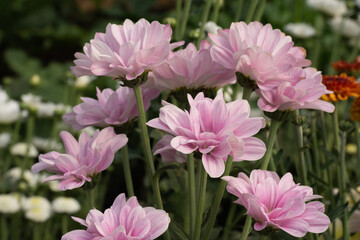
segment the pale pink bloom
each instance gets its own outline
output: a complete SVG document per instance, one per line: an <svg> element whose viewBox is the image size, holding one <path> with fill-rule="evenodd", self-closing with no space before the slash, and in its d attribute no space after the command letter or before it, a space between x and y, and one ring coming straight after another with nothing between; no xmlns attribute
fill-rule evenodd
<svg viewBox="0 0 360 240"><path fill-rule="evenodd" d="M183 44L183 42L179 42L170 44L172 32L170 25L163 25L156 21L149 23L146 19L141 19L135 23L128 19L126 19L123 25L108 24L105 33L96 33L94 39L84 45L84 53L75 53L76 60L73 62L77 65L71 68L73 73L78 77L86 75L107 76L117 78L123 78L129 80L135 79L145 71L162 62L167 58L171 50Z"/></svg>
<svg viewBox="0 0 360 240"><path fill-rule="evenodd" d="M90 182L92 178L109 167L114 159L114 154L127 143L128 140L125 134L116 135L112 127L108 127L100 131L98 129L92 138L85 132L80 135L79 142L69 133L65 131L61 131L60 135L65 147L66 153L63 154L53 151L39 156L39 162L32 166L32 171L37 173L42 170L46 170L57 174L44 179L44 182L54 180L58 180L60 181L58 185L59 190L67 190L77 188L83 186L86 182Z"/></svg>
<svg viewBox="0 0 360 240"><path fill-rule="evenodd" d="M278 175L274 172L262 170L253 170L250 175L250 178L243 173L239 173L237 178L229 176L221 178L227 182L227 191L239 198L234 202L243 205L247 210L247 214L253 217L256 222L253 228L257 231L263 230L264 228L269 227L276 229L281 229L291 235L298 237L303 237L307 232L318 233L326 231L330 223L329 217L324 214L324 204L318 201L307 202L322 197L318 195L313 195L313 191L311 187L298 185L294 183L291 173L287 173L280 180Z"/></svg>
<svg viewBox="0 0 360 240"><path fill-rule="evenodd" d="M230 29L218 30L217 34L208 34L214 45L211 49L211 55L214 60L233 72L240 72L247 77L255 81L259 87L265 87L270 83L287 80L288 76L285 73L295 67L302 67L310 65L310 61L305 59L306 53L304 49L297 47L293 47L294 43L290 36L286 36L279 29L273 29L270 23L264 26L259 22L252 22L248 25L243 22L231 23Z"/></svg>
<svg viewBox="0 0 360 240"><path fill-rule="evenodd" d="M170 143L173 148L180 152L187 154L198 151L202 154L202 162L207 173L213 178L219 177L223 174L225 167L224 163L227 159L228 155L232 155L235 161L249 160L251 161L260 159L264 154L266 150L265 144L259 139L252 136L265 126L265 122L263 118L249 118L250 112L250 108L249 103L245 100L239 100L225 104L222 93L219 91L215 99L205 98L202 92L197 95L194 100L188 93L188 99L190 106L190 111L183 111L176 106L163 101L163 106L160 110L160 117L152 120L147 123L148 126L162 130L169 133L174 136Z"/></svg>
<svg viewBox="0 0 360 240"><path fill-rule="evenodd" d="M103 127L111 125L121 125L135 118L138 114L135 96L133 89L125 87L120 87L115 91L108 88L101 91L97 88L97 99L85 97L80 98L84 102L78 105L73 108L73 112L64 115L63 120L69 125L78 130L90 126L94 126ZM160 92L158 90L152 89L142 88L142 93L145 112L150 106L150 101L158 96Z"/></svg>
<svg viewBox="0 0 360 240"><path fill-rule="evenodd" d="M193 43L189 43L186 48L173 53L166 61L152 69L155 87L160 90L172 91L184 87L187 89L212 88L218 88L230 83L235 83L236 81L235 75L224 68L219 64L213 61L210 55L209 47L205 43L200 46L200 50L198 51Z"/></svg>
<svg viewBox="0 0 360 240"><path fill-rule="evenodd" d="M322 81L322 77L320 72L313 68L307 68L303 69L299 68L293 70L289 75L294 80L281 82L276 87L269 89L261 89L255 90L260 97L258 101L258 107L264 111L271 112L278 110L282 111L302 109L315 109L327 112L334 112L334 105L328 102L318 99L324 94L332 93L332 91L328 91Z"/></svg>
<svg viewBox="0 0 360 240"><path fill-rule="evenodd" d="M87 230L75 230L63 235L62 240L98 240L102 239L111 240L152 240L157 238L165 232L169 226L170 220L168 214L164 211L149 207L142 208L135 197L131 197L127 202L126 199L125 194L120 194L115 200L112 206L103 213L95 209L90 210L85 220L79 218L73 217L74 220L87 227Z"/></svg>
<svg viewBox="0 0 360 240"><path fill-rule="evenodd" d="M187 159L186 155L178 151L172 147L170 143L173 138L173 136L169 135L164 135L155 145L153 149L154 153L154 155L159 154L160 154L162 159L164 163L174 162L185 163Z"/></svg>

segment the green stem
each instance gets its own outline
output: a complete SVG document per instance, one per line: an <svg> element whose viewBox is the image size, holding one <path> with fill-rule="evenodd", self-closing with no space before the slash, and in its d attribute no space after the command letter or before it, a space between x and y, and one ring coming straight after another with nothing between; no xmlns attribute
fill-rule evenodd
<svg viewBox="0 0 360 240"><path fill-rule="evenodd" d="M220 5L221 0L216 0L214 3L214 9L213 14L211 20L216 23L218 18L219 13Z"/></svg>
<svg viewBox="0 0 360 240"><path fill-rule="evenodd" d="M346 204L347 203L346 194L346 178L347 174L346 167L345 156L346 136L346 131L342 131L341 136L340 160L340 172L339 176L340 190L340 196L342 204ZM349 240L350 238L349 224L348 223L349 213L347 207L346 209L345 207L344 212L342 219L343 231L343 240Z"/></svg>
<svg viewBox="0 0 360 240"><path fill-rule="evenodd" d="M354 59L358 56L360 41L360 33L356 38L355 45L350 55L349 60L350 62L356 60Z"/></svg>
<svg viewBox="0 0 360 240"><path fill-rule="evenodd" d="M127 191L128 193L128 197L130 197L134 196L134 191L132 179L131 170L128 153L128 148L127 143L121 150L122 156L122 160L123 168L126 184Z"/></svg>
<svg viewBox="0 0 360 240"><path fill-rule="evenodd" d="M308 185L307 174L305 158L303 147L304 147L303 142L303 130L302 126L296 126L297 143L298 147L298 156L300 163L300 168L299 166L300 171L299 175L301 178L304 185ZM296 116L299 116L299 112L298 110L294 112Z"/></svg>
<svg viewBox="0 0 360 240"><path fill-rule="evenodd" d="M359 128L359 124L356 120L354 123L355 131L355 137L357 148L357 169L360 169L360 139ZM360 179L360 171L356 171L358 175L358 179Z"/></svg>
<svg viewBox="0 0 360 240"><path fill-rule="evenodd" d="M266 4L266 0L261 0L261 1L258 8L257 12L255 16L255 21L261 21L262 16L263 16L264 9Z"/></svg>
<svg viewBox="0 0 360 240"><path fill-rule="evenodd" d="M311 123L312 142L313 146L313 150L315 165L315 171L317 175L317 176L321 177L322 175L320 165L320 161L318 143L317 134L316 119L317 118L313 117Z"/></svg>
<svg viewBox="0 0 360 240"><path fill-rule="evenodd" d="M179 41L181 38L182 40L186 29L186 27L188 20L191 4L192 0L185 0L185 5L182 19L181 24L181 28L179 37Z"/></svg>
<svg viewBox="0 0 360 240"><path fill-rule="evenodd" d="M188 181L189 197L189 201L190 209L189 207L190 213L190 236L193 236L194 234L196 218L196 198L195 179L195 173L194 158L192 153L190 154L189 154L187 159L188 173Z"/></svg>
<svg viewBox="0 0 360 240"><path fill-rule="evenodd" d="M252 0L248 10L248 14L247 14L245 22L248 24L252 21L254 13L255 13L255 10L259 0Z"/></svg>
<svg viewBox="0 0 360 240"><path fill-rule="evenodd" d="M322 14L318 14L315 19L316 38L315 41L314 47L312 51L312 65L316 68L320 67L319 66L319 61L321 53L322 45L323 33L325 24L324 17Z"/></svg>
<svg viewBox="0 0 360 240"><path fill-rule="evenodd" d="M200 169L201 174L200 181L199 198L198 202L197 215L196 219L194 237L190 239L198 240L200 239L200 238L202 223L203 214L205 203L206 188L207 182L207 173L204 168L202 164L200 164L199 163L201 171Z"/></svg>
<svg viewBox="0 0 360 240"><path fill-rule="evenodd" d="M259 240L267 240L269 238L265 235L260 235Z"/></svg>
<svg viewBox="0 0 360 240"><path fill-rule="evenodd" d="M180 24L181 22L181 16L182 8L181 10L182 0L176 0L176 23L175 36L177 41L181 40L180 35L181 28L182 24Z"/></svg>
<svg viewBox="0 0 360 240"><path fill-rule="evenodd" d="M32 140L34 129L35 122L35 118L34 114L30 113L29 112L29 116L27 120L26 127L26 143L27 147L26 150L25 157L21 165L21 178L23 178L25 169L28 167L30 159L29 155L30 151L30 148Z"/></svg>
<svg viewBox="0 0 360 240"><path fill-rule="evenodd" d="M89 189L86 191L88 196L89 202L89 208L90 210L95 208L94 193L94 188L90 189Z"/></svg>
<svg viewBox="0 0 360 240"><path fill-rule="evenodd" d="M338 106L339 106L337 102L335 104L335 109L333 115L333 127L335 142L335 147L338 152L340 148L339 129L338 114Z"/></svg>
<svg viewBox="0 0 360 240"><path fill-rule="evenodd" d="M249 214L246 218L246 219L245 223L244 228L241 234L240 240L246 240L251 231L251 227L252 219L250 215Z"/></svg>
<svg viewBox="0 0 360 240"><path fill-rule="evenodd" d="M141 136L143 144L144 152L148 168L150 172L151 176L150 175L151 181L149 182L153 182L152 179L155 173L155 169L150 145L150 141L146 124L146 117L145 115L143 101L140 86L138 85L133 88L135 95L137 104L138 114L138 119L141 131Z"/></svg>
<svg viewBox="0 0 360 240"><path fill-rule="evenodd" d="M198 49L203 38L204 32L204 28L206 23L208 19L208 16L210 11L212 0L206 0L206 3L204 8L203 11L202 17L200 30L199 37L196 44L196 45Z"/></svg>
<svg viewBox="0 0 360 240"><path fill-rule="evenodd" d="M223 196L227 182L223 180L221 180L221 181L218 188L215 199L212 204L210 216L205 230L204 237L203 236L202 240L207 240L209 237L212 229L214 225L217 213ZM233 158L232 156L229 156L227 160L225 170L223 175L226 176L230 174Z"/></svg>
<svg viewBox="0 0 360 240"><path fill-rule="evenodd" d="M8 239L8 228L5 214L1 214L0 219L1 217L1 239L6 239L4 240Z"/></svg>
<svg viewBox="0 0 360 240"><path fill-rule="evenodd" d="M53 121L51 129L51 134L49 139L49 143L47 147L49 151L51 151L53 147L54 147L52 143L56 143L56 139L58 135L58 117L56 114L53 118Z"/></svg>
<svg viewBox="0 0 360 240"><path fill-rule="evenodd" d="M295 4L294 13L294 22L300 22L302 21L303 3L304 0L296 0Z"/></svg>
<svg viewBox="0 0 360 240"><path fill-rule="evenodd" d="M37 223L35 225L34 223L33 230L33 236L32 240L40 240L41 238L41 225Z"/></svg>
<svg viewBox="0 0 360 240"><path fill-rule="evenodd" d="M238 22L240 19L241 14L242 10L242 8L244 0L238 0L238 4L237 6L235 18L235 22Z"/></svg>
<svg viewBox="0 0 360 240"><path fill-rule="evenodd" d="M61 230L62 228L62 235L66 234L68 231L68 218L69 216L64 214L62 217L62 223L61 228L62 226Z"/></svg>
<svg viewBox="0 0 360 240"><path fill-rule="evenodd" d="M252 92L252 89L247 87L243 87L243 94L242 99L247 100L249 100L250 97Z"/></svg>
<svg viewBox="0 0 360 240"><path fill-rule="evenodd" d="M267 142L267 149L265 155L262 160L261 170L266 170L268 167L269 162L271 157L276 135L278 127L279 127L281 122L280 121L272 120L271 119L270 131Z"/></svg>
<svg viewBox="0 0 360 240"><path fill-rule="evenodd" d="M333 45L330 58L330 64L329 64L327 73L330 75L334 74L335 70L332 67L331 63L337 60L339 56L339 45L341 38L341 31L343 31L344 20L342 20L339 27L339 31L336 31L333 38Z"/></svg>
<svg viewBox="0 0 360 240"><path fill-rule="evenodd" d="M227 219L225 225L224 232L222 240L228 240L228 237L231 229L233 225L233 223L235 212L237 205L238 204L231 204L229 212L227 216Z"/></svg>

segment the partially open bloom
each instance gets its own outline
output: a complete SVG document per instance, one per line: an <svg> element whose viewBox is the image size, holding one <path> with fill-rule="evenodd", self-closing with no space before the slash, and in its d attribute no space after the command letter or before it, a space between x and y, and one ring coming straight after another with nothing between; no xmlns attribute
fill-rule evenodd
<svg viewBox="0 0 360 240"><path fill-rule="evenodd" d="M194 99L188 94L188 99L190 106L190 111L184 111L173 105L163 101L163 106L160 110L160 117L149 121L147 125L167 132L174 136L170 143L174 149L185 154L189 154L195 151L199 151L202 155L202 162L205 169L210 176L214 178L222 175L225 169L224 161L226 161L229 155L233 156L235 161L249 160L251 161L260 159L264 154L266 150L265 144L259 139L252 136L265 126L265 122L263 118L249 118L250 112L250 108L249 103L245 100L239 100L225 104L221 91L219 91L217 97L213 100L209 98L205 98L203 93L199 93Z"/></svg>
<svg viewBox="0 0 360 240"><path fill-rule="evenodd" d="M77 188L83 186L85 182L89 182L97 175L109 167L114 159L114 154L127 143L128 140L125 134L116 135L112 127L107 127L101 131L97 130L92 138L87 133L82 133L79 138L79 142L77 142L71 134L65 131L60 132L60 136L65 146L66 154L63 154L53 151L39 156L39 162L32 166L32 171L37 172L44 170L55 173L57 174L44 179L44 182L54 180L60 180L58 186L60 190L65 190Z"/></svg>
<svg viewBox="0 0 360 240"><path fill-rule="evenodd" d="M322 82L322 74L313 68L307 68L303 69L299 68L291 72L291 74L297 81L292 82L288 81L281 82L276 88L268 89L260 89L256 91L260 97L258 101L258 107L267 112L272 112L277 110L284 111L288 110L293 111L299 109L315 109L327 112L334 112L334 105L328 102L318 99L324 94L332 94L332 92L327 90L325 85Z"/></svg>
<svg viewBox="0 0 360 240"><path fill-rule="evenodd" d="M75 230L63 235L62 240L84 240L103 239L132 240L152 240L157 238L166 231L171 220L165 211L149 207L141 208L135 196L126 201L125 194L120 194L115 200L112 206L103 213L95 209L90 210L85 220L73 217L74 220L87 227L87 230Z"/></svg>
<svg viewBox="0 0 360 240"><path fill-rule="evenodd" d="M52 203L52 205L54 212L60 213L64 213L71 214L76 212L80 210L81 208L80 204L79 203L76 199L69 197L59 197L55 199L54 199Z"/></svg>
<svg viewBox="0 0 360 240"><path fill-rule="evenodd" d="M96 126L103 127L111 125L121 125L131 120L138 115L135 95L133 89L125 87L120 87L115 91L109 88L107 88L102 91L97 88L97 99L85 97L80 98L84 102L78 105L73 108L73 112L64 115L63 120L69 125L78 130L90 126ZM150 101L159 95L159 90L143 88L142 93L145 112L150 106Z"/></svg>
<svg viewBox="0 0 360 240"><path fill-rule="evenodd" d="M351 76L347 76L346 72L339 75L329 76L323 76L323 80L322 81L328 90L333 91L333 93L328 94L324 94L322 97L323 100L336 102L340 100L346 100L350 97L359 97L360 95L360 85L356 80L355 78Z"/></svg>
<svg viewBox="0 0 360 240"><path fill-rule="evenodd" d="M332 63L332 67L339 73L346 73L351 75L358 74L360 73L360 62L358 57L357 56L354 62L348 62L344 60L340 60L334 63Z"/></svg>
<svg viewBox="0 0 360 240"><path fill-rule="evenodd" d="M221 178L228 182L227 187L228 192L239 198L234 202L244 206L247 210L247 214L253 217L256 221L254 228L257 232L268 227L276 229L280 229L296 237L303 237L307 232L318 233L326 231L329 226L330 222L329 218L324 214L324 204L318 201L307 202L322 197L318 195L313 195L313 191L311 187L298 185L294 183L292 175L288 173L281 178L274 172L262 170L253 170L250 175L250 178L243 173L239 173L237 178L229 176Z"/></svg>
<svg viewBox="0 0 360 240"><path fill-rule="evenodd" d="M225 69L220 65L211 59L209 48L202 44L199 51L196 48L194 44L189 43L185 49L175 52L163 63L153 69L154 84L158 90L174 91L180 88L192 89L207 88L218 88L230 83L236 83L235 75Z"/></svg>
<svg viewBox="0 0 360 240"><path fill-rule="evenodd" d="M168 56L171 50L183 44L182 42L170 44L172 31L170 25L163 25L156 21L149 23L146 19L141 19L135 23L128 19L126 19L123 25L108 24L105 33L96 33L94 38L84 46L84 53L75 53L76 60L73 62L77 65L71 68L72 72L78 77L86 75L106 76L131 80L136 78L147 70L165 60Z"/></svg>
<svg viewBox="0 0 360 240"><path fill-rule="evenodd" d="M296 67L302 67L310 65L310 61L305 59L306 53L304 49L297 47L293 47L294 43L290 36L286 36L278 29L273 29L270 23L264 26L259 22L252 22L248 25L242 21L236 23L232 23L230 29L218 30L217 34L209 34L210 39L213 41L214 45L211 49L211 55L215 61L232 71L241 73L246 77L254 81L260 87L267 87L268 84L275 85L280 81L286 80L289 78L284 74Z"/></svg>

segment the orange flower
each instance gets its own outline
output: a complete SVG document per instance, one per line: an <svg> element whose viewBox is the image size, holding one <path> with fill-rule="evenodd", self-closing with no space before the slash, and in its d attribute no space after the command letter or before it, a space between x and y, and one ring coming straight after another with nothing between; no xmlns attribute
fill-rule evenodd
<svg viewBox="0 0 360 240"><path fill-rule="evenodd" d="M355 77L349 76L348 77L346 73L343 73L339 75L329 76L323 75L323 78L322 83L326 86L328 90L333 91L333 93L329 94L324 94L321 98L326 101L332 101L336 102L340 100L345 100L352 96L353 97L360 97L360 84L356 81Z"/></svg>
<svg viewBox="0 0 360 240"><path fill-rule="evenodd" d="M340 60L334 63L332 63L333 68L339 73L343 73L344 72L352 75L360 73L360 62L358 57L356 57L355 62L348 62L344 60Z"/></svg>
<svg viewBox="0 0 360 240"><path fill-rule="evenodd" d="M350 119L356 121L360 121L360 98L357 98L353 101L352 106L350 110Z"/></svg>

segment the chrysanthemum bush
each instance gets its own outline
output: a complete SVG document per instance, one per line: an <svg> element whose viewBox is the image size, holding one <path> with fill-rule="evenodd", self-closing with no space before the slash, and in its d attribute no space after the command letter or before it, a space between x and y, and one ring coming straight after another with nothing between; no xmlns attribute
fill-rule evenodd
<svg viewBox="0 0 360 240"><path fill-rule="evenodd" d="M336 239L338 229L330 224L337 218L342 222L342 239L350 239L358 213L359 199L357 190L350 190L350 180L356 172L348 171L345 148L348 135L352 139L353 124L346 122L339 123L337 102L360 96L360 86L355 79L345 74L326 76L312 66L304 48L295 45L292 38L269 24L264 25L258 21L248 22L233 22L228 29L220 29L203 37L201 31L196 43L172 42L172 28L156 21L150 22L142 18L136 22L126 19L123 24L108 24L103 33L98 33L84 46L83 51L75 53L75 60L71 70L76 77L109 77L116 83L117 89L95 87L96 99L82 96L71 111L64 107L52 112L56 120L66 122L69 130L58 132L55 126L51 138L36 160L32 145L34 122L40 111L39 105L31 104L41 100L31 95L25 96L22 108L27 110L25 142L22 150L12 141L12 154L23 161L20 168L10 169L11 163L6 164L6 192L20 189L21 193L0 195L0 207L3 239L11 235L5 226L9 221L19 222L15 215L22 210L26 218L35 223L33 238L40 239L41 233L40 223L52 218L61 219L61 239L66 240L124 240L181 239L185 240L236 239ZM353 121L358 121L358 101L354 100L351 112ZM232 89L232 99L226 102L222 93L227 87ZM49 192L49 188L59 192L53 193L52 202L40 195ZM112 192L111 204L103 204L106 192ZM359 126L355 123L355 140L360 147ZM59 135L64 149L53 148ZM343 62L334 69L355 69ZM360 153L356 161L350 165L360 167ZM17 120L21 125L20 110L16 110ZM88 127L93 127L92 133L82 130ZM262 112L261 116L252 116L255 111ZM48 184L45 191L39 183ZM4 92L4 101L10 101ZM353 177L359 180L360 173ZM30 164L32 172L27 169Z"/></svg>

